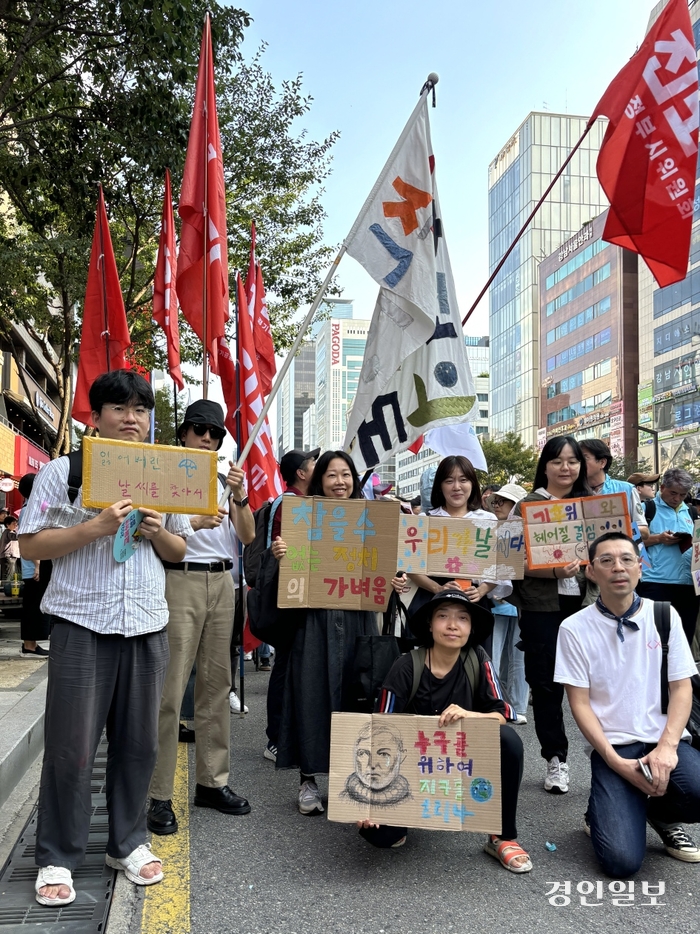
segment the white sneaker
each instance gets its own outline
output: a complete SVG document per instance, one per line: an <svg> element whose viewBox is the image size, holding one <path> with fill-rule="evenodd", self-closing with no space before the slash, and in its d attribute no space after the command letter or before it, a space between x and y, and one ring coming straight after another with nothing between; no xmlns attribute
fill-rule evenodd
<svg viewBox="0 0 700 934"><path fill-rule="evenodd" d="M322 804L319 790L315 782L310 781L306 781L300 786L298 798L298 808L301 814L310 815L324 812L324 808Z"/></svg>
<svg viewBox="0 0 700 934"><path fill-rule="evenodd" d="M528 723L527 718L526 716L522 714L518 714L515 722L517 726L518 725L524 725Z"/></svg>
<svg viewBox="0 0 700 934"><path fill-rule="evenodd" d="M547 762L547 772L544 784L544 789L549 792L555 794L564 794L568 792L569 780L569 769L568 764L560 762L559 758L556 756Z"/></svg>
<svg viewBox="0 0 700 934"><path fill-rule="evenodd" d="M253 659L253 652L246 652L248 653L244 653L244 660L248 661Z"/></svg>
<svg viewBox="0 0 700 934"><path fill-rule="evenodd" d="M229 695L230 708L233 713L240 714L241 710L241 702L235 691L231 691ZM248 705L244 705L243 711L246 715L249 711Z"/></svg>

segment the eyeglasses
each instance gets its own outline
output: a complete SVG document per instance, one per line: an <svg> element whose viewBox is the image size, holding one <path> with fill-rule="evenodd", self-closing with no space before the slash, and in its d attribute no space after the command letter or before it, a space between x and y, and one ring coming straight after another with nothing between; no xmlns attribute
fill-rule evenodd
<svg viewBox="0 0 700 934"><path fill-rule="evenodd" d="M101 407L110 411L116 415L124 416L128 413L133 414L137 419L142 420L150 419L150 414L151 410L145 406L129 406L118 404L105 404Z"/></svg>
<svg viewBox="0 0 700 934"><path fill-rule="evenodd" d="M218 441L224 439L226 434L225 430L218 427L205 424L191 424L190 426L194 432L198 437L203 437L208 431L211 438Z"/></svg>
<svg viewBox="0 0 700 934"><path fill-rule="evenodd" d="M636 565L638 565L638 559L636 556L628 554L624 554L620 556L604 555L596 557L592 560L598 562L603 569L612 569L618 561L626 568L631 568Z"/></svg>
<svg viewBox="0 0 700 934"><path fill-rule="evenodd" d="M513 504L509 501L500 498L492 497L490 501L490 505L495 508L499 508L505 505L511 506Z"/></svg>

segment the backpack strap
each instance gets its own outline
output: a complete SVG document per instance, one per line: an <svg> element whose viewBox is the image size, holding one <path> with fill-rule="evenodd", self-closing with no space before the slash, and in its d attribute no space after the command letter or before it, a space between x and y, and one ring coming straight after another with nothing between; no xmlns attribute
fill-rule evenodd
<svg viewBox="0 0 700 934"><path fill-rule="evenodd" d="M666 715L668 710L669 692L668 671L668 661L670 630L670 602L654 602L654 621L661 640L662 652L661 672L660 676L661 690L661 710L662 714Z"/></svg>
<svg viewBox="0 0 700 934"><path fill-rule="evenodd" d="M460 655L470 687L473 700L479 687L480 669L478 658L474 649L470 647L469 651ZM413 664L413 681L410 695L406 703L407 708L417 693L426 659L426 647L420 647L410 652Z"/></svg>
<svg viewBox="0 0 700 934"><path fill-rule="evenodd" d="M273 522L275 515L282 501L284 494L282 494L275 499L271 505L267 522L266 543L265 548L271 548L271 542Z"/></svg>
<svg viewBox="0 0 700 934"><path fill-rule="evenodd" d="M82 478L83 460L82 449L76 451L72 451L67 455L69 462L68 489L68 497L71 504L74 503L82 485Z"/></svg>
<svg viewBox="0 0 700 934"><path fill-rule="evenodd" d="M654 498L645 502L644 507L645 518L646 518L648 525L650 525L654 518L656 513L656 504Z"/></svg>

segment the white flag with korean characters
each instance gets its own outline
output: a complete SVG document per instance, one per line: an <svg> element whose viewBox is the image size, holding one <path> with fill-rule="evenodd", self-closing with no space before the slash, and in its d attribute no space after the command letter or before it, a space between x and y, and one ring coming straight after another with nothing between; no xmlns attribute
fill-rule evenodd
<svg viewBox="0 0 700 934"><path fill-rule="evenodd" d="M374 312L357 392L348 419L344 448L351 453L358 471L381 464L393 454L405 450L427 430L466 421L476 406L476 395L468 361L450 262L441 222L439 204L434 178L434 161L431 157L433 201L430 246L434 261L430 272L428 263L423 264L428 278L421 280L422 295L431 287L430 302L423 303L431 309L430 327L416 349L406 354L403 344L398 354L388 334L375 346L370 340L373 328L386 335L386 326L381 324L387 309L401 302L403 307L415 307L409 300L383 285ZM394 371L388 373L384 361L389 358Z"/></svg>

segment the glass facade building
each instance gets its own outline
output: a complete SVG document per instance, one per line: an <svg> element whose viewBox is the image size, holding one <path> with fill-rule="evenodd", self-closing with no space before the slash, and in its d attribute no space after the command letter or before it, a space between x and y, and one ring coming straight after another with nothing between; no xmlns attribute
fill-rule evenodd
<svg viewBox="0 0 700 934"><path fill-rule="evenodd" d="M348 409L354 399L363 362L370 321L364 320L330 318L321 325L316 341L316 385L315 418L316 444L324 450L341 448L345 437Z"/></svg>
<svg viewBox="0 0 700 934"><path fill-rule="evenodd" d="M596 122L522 238L512 252L489 291L489 327L491 343L489 435L496 440L509 431L516 431L527 445L535 445L540 421L539 390L539 309L538 264L608 206L596 176L595 165L607 122L602 119ZM489 166L488 181L489 211L489 269L493 271L530 213L584 131L588 118L551 113L531 113Z"/></svg>
<svg viewBox="0 0 700 934"><path fill-rule="evenodd" d="M315 377L316 357L316 348L314 340L302 345L292 362L283 380L277 399L278 456L281 458L284 453L294 448L303 448L303 432L304 414L315 401L316 381Z"/></svg>
<svg viewBox="0 0 700 934"><path fill-rule="evenodd" d="M539 265L540 309L540 427L537 446L543 446L547 438L561 434L571 434L580 439L595 437L607 442L614 456L621 457L637 448L634 418L623 417L637 411L638 356L637 255L607 243L601 239L608 211L581 229Z"/></svg>
<svg viewBox="0 0 700 934"><path fill-rule="evenodd" d="M678 466L700 454L700 186L696 188L688 272L684 281L660 289L642 260L639 265L639 344L640 374L638 394L638 425L658 433L658 450L654 452L655 436L642 431L639 436L639 456L654 465L656 456L660 470ZM700 1L690 6L696 50L700 50ZM655 21L666 3L659 3L651 13L649 27ZM700 179L700 166L696 174Z"/></svg>

